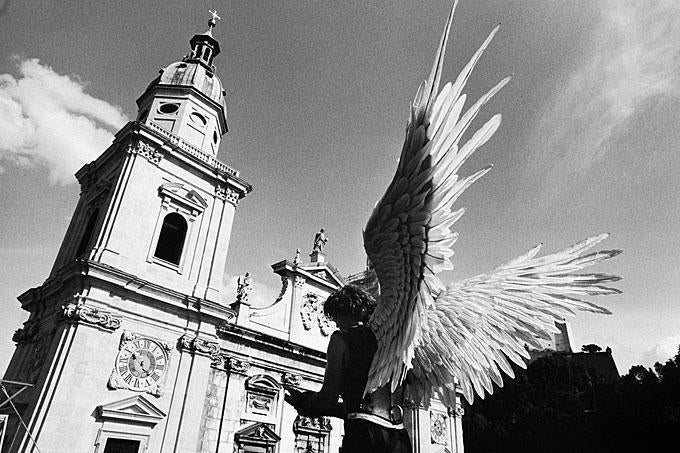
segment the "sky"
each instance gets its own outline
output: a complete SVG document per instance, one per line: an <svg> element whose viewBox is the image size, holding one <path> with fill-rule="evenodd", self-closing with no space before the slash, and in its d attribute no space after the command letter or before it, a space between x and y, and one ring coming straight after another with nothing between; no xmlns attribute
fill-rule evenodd
<svg viewBox="0 0 680 453"><path fill-rule="evenodd" d="M0 370L5 370L14 348L10 335L28 318L15 297L46 279L80 193L73 173L108 147L116 130L137 114L135 101L159 70L187 54L189 37L205 30L209 9L217 9L221 18L214 33L223 51L214 61L227 93L229 132L222 141L218 158L238 170L255 189L237 208L227 265L230 295L235 276L250 271L255 281L252 297L258 305L272 302L279 292L279 280L269 265L294 256L296 247L309 254L315 233L323 226L330 240L326 248L328 260L346 275L363 270L365 262L361 232L374 205L391 180L401 148L410 103L420 82L427 76L448 10L448 0L416 1L199 1L177 0L130 2L30 1L0 0L0 277ZM450 282L486 272L541 242L548 253L603 231L612 234L602 247L625 252L596 269L624 277L616 285L624 293L594 300L614 312L609 316L580 314L570 320L576 349L589 342L611 347L621 374L634 364L649 366L669 358L680 346L680 202L680 127L680 1L462 0L454 19L443 78L451 81L497 23L502 27L472 75L465 92L474 100L507 74L514 79L481 111L477 126L499 111L504 119L496 135L463 166L470 173L492 162L493 170L467 190L456 205L468 209L455 228L461 235L455 246L454 269L443 277Z"/></svg>

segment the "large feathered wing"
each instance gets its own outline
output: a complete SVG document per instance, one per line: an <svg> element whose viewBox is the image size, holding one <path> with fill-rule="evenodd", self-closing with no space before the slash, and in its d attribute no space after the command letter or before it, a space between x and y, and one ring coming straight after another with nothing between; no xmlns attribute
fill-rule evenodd
<svg viewBox="0 0 680 453"><path fill-rule="evenodd" d="M488 167L466 176L459 175L459 170L468 157L491 137L500 125L500 115L494 115L464 143L461 138L484 104L510 80L504 79L464 111L465 97L462 91L474 66L496 32L497 26L452 84L447 84L439 91L443 56L455 7L454 1L430 76L419 88L411 108L405 141L394 178L370 217L364 232L364 246L378 279L381 294L369 324L376 336L378 348L369 372L367 393L390 382L392 390L406 380L412 397L426 404L435 391L447 405L455 402L455 379L459 381L464 394L472 401L474 390L482 396L493 389L491 382L502 383L499 369L512 376L508 360L521 364L526 356L525 345L536 346L555 329L554 322L576 310L605 311L581 299L585 295L609 294L616 291L601 284L617 278L601 274L579 274L577 270L615 255L617 250L580 255L605 237L598 236L561 252L536 259L537 249L498 268L493 272L445 287L436 274L452 268L451 258L457 235L451 228L463 213L463 209L453 209L453 204L465 189L488 171Z"/></svg>
<svg viewBox="0 0 680 453"><path fill-rule="evenodd" d="M529 358L526 347L542 348L541 340L550 340L552 332L557 332L555 322L562 322L577 310L608 314L607 310L584 299L589 296L616 294L620 291L605 284L619 280L616 276L600 273L580 273L582 269L617 255L619 250L587 252L608 236L603 234L585 240L559 252L536 259L540 246L488 273L451 284L435 297L434 305L427 311L419 343L415 348L413 367L407 380L409 393L414 400L427 404L435 391L446 405L453 406L455 402L454 377L468 401L472 402L475 393L481 396L493 393L493 383L502 387L501 371L513 378L510 361L525 368L524 360Z"/></svg>
<svg viewBox="0 0 680 453"><path fill-rule="evenodd" d="M509 78L504 79L463 112L465 97L462 91L474 66L496 31L496 27L452 85L448 83L439 92L439 83L445 48L456 2L451 9L430 76L420 87L412 105L405 140L397 170L393 180L371 215L364 232L364 246L379 280L381 291L380 299L370 323L378 342L378 348L369 375L367 390L377 388L388 382L392 382L393 389L403 381L414 357L414 347L418 342L428 308L434 305L432 294L443 288L434 275L443 270L452 268L450 258L453 253L451 248L457 237L450 228L462 214L462 210L452 211L451 205L468 186L488 171L488 167L466 177L459 177L458 171L467 158L490 138L500 125L500 115L493 116L462 145L461 138L484 104L508 82Z"/></svg>

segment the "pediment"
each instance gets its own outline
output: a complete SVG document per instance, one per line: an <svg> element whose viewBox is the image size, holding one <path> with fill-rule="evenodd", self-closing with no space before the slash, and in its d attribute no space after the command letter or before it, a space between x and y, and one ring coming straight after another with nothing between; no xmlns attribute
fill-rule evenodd
<svg viewBox="0 0 680 453"><path fill-rule="evenodd" d="M179 183L165 183L159 187L159 193L163 196L171 197L175 202L179 202L202 212L208 205L207 201L195 190L185 188L183 184Z"/></svg>
<svg viewBox="0 0 680 453"><path fill-rule="evenodd" d="M112 419L155 425L167 415L142 395L137 395L121 400L103 405L97 406L97 413L100 418L105 419Z"/></svg>
<svg viewBox="0 0 680 453"><path fill-rule="evenodd" d="M246 427L235 433L234 437L236 441L241 444L247 443L248 444L262 444L271 445L279 442L280 438L270 427L263 423L256 423Z"/></svg>
<svg viewBox="0 0 680 453"><path fill-rule="evenodd" d="M344 279L336 268L329 264L312 264L314 265L302 266L298 267L307 273L328 283L339 288L345 285L346 283Z"/></svg>
<svg viewBox="0 0 680 453"><path fill-rule="evenodd" d="M281 386L274 378L268 375L262 374L260 375L252 376L246 380L245 385L247 389L251 389L263 391L267 393L276 393L280 390Z"/></svg>

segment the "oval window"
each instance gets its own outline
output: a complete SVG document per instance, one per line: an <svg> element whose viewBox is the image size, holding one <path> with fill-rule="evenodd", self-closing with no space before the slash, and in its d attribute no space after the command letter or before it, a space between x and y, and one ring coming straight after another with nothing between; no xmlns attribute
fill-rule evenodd
<svg viewBox="0 0 680 453"><path fill-rule="evenodd" d="M218 138L217 132L215 130L213 133L213 141L216 145L217 144Z"/></svg>
<svg viewBox="0 0 680 453"><path fill-rule="evenodd" d="M190 117L192 121L201 125L204 126L208 123L205 117L199 113L195 112L192 112L190 116Z"/></svg>
<svg viewBox="0 0 680 453"><path fill-rule="evenodd" d="M168 104L163 104L159 107L159 111L162 113L167 114L172 114L178 111L179 107L179 104L173 103L166 103Z"/></svg>

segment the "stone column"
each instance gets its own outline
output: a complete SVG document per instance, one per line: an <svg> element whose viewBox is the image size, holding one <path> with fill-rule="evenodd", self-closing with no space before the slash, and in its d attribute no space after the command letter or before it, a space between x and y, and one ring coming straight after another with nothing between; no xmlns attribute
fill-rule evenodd
<svg viewBox="0 0 680 453"><path fill-rule="evenodd" d="M206 390L210 381L211 357L219 351L218 343L189 335L184 335L179 342L180 349L182 350L176 384L168 417L168 432L164 440L163 451L172 451L177 453L194 452L199 448L199 436L201 425L201 417L205 400ZM173 429L176 433L173 439Z"/></svg>

